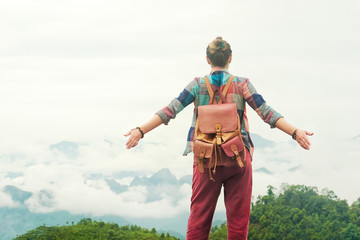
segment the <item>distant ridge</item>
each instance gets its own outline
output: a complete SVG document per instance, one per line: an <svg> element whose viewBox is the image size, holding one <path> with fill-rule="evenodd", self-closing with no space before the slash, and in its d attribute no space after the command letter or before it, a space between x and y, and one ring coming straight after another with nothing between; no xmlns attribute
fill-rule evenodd
<svg viewBox="0 0 360 240"><path fill-rule="evenodd" d="M178 184L178 181L175 175L172 174L168 168L163 168L154 174L150 177L135 177L131 183L130 182L130 186L147 185L151 185L170 184Z"/></svg>
<svg viewBox="0 0 360 240"><path fill-rule="evenodd" d="M69 141L63 141L58 143L50 145L50 150L56 150L62 153L69 158L74 159L76 159L78 156L78 149L79 145L77 143Z"/></svg>
<svg viewBox="0 0 360 240"><path fill-rule="evenodd" d="M267 168L264 167L254 170L254 172L258 172L267 174L268 175L273 175L273 172L269 171Z"/></svg>
<svg viewBox="0 0 360 240"><path fill-rule="evenodd" d="M60 211L49 213L35 213L31 212L23 206L24 207L10 208L4 207L0 208L0 227L0 240L10 240L19 235L24 233L32 229L45 224L47 226L67 225L81 220L83 218L91 217L92 219L105 221L119 224L120 225L127 225L131 223L119 216L105 216L97 217L86 215L79 214L75 215L70 213L66 211Z"/></svg>
<svg viewBox="0 0 360 240"><path fill-rule="evenodd" d="M9 194L11 197L13 201L18 202L22 204L24 204L25 200L26 200L32 196L32 193L30 192L24 191L19 188L15 186L10 185L6 185L3 190L4 192Z"/></svg>
<svg viewBox="0 0 360 240"><path fill-rule="evenodd" d="M255 133L251 134L251 136L250 136L252 140L255 147L256 148L261 148L272 147L276 145L276 142L269 140L268 140L257 134L253 134Z"/></svg>
<svg viewBox="0 0 360 240"><path fill-rule="evenodd" d="M0 240L11 240L16 236L41 225L52 226L72 224L72 222L76 222L83 218L91 218L95 220L99 220L116 223L120 225L135 224L151 228L155 227L160 232L168 232L182 239L186 238L182 236L186 230L186 225L189 213L186 210L175 217L159 218L129 217L128 215L125 219L119 216L97 216L89 214L73 214L67 211L58 211L47 213L41 213L31 212L27 205L27 200L34 196L38 197L42 201L37 201L41 206L49 208L53 207L55 203L54 196L45 189L34 192L27 191L20 186L10 185L6 185L1 191L10 197L16 203L16 207L0 207ZM179 179L167 168L163 168L149 176L144 176L142 172L121 171L108 175L101 172L85 174L85 184L88 181L103 181L110 190L116 194L121 194L125 192L130 188L140 186L146 189L146 197L145 202L149 203L162 200L164 196L176 207L184 198L184 192L179 190L185 184L189 184L186 187L190 188L192 181L192 175L185 175ZM225 218L225 212L215 213L215 220L218 219L223 222ZM14 177L21 176L21 174L9 172L7 176ZM129 179L127 183L123 184L123 178Z"/></svg>
<svg viewBox="0 0 360 240"><path fill-rule="evenodd" d="M288 169L288 171L293 172L295 172L301 169L302 167L301 163L300 165L293 167Z"/></svg>

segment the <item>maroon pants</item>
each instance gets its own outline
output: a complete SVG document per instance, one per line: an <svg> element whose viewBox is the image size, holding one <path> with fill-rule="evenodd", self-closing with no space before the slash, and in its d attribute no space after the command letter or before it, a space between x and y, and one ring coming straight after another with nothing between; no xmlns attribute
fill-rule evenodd
<svg viewBox="0 0 360 240"><path fill-rule="evenodd" d="M252 188L252 173L251 156L247 150L247 168L217 166L216 173L213 177L215 182L210 180L208 171L205 168L205 173L200 173L196 165L194 163L193 174L192 195L191 199L190 216L188 221L187 234L186 240L205 240L209 238L213 216L217 202L222 186L224 186L224 199L226 210L228 233L228 240L242 240L247 238L249 223Z"/></svg>

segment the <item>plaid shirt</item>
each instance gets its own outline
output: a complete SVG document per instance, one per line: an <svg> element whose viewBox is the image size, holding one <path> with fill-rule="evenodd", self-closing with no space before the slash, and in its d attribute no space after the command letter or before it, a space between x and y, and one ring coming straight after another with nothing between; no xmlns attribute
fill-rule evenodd
<svg viewBox="0 0 360 240"><path fill-rule="evenodd" d="M248 119L246 113L246 107L245 102L253 108L261 118L274 129L277 119L284 117L268 105L260 94L259 95L251 83L248 78L235 77L232 81L226 96L226 102L233 102L237 104L237 109L240 119L242 128L241 131L243 140L245 145L249 150L252 156L254 146L250 137ZM174 119L178 113L191 103L194 102L194 111L192 123L188 135L186 148L183 155L186 155L192 151L190 143L193 141L197 116L197 112L198 106L205 105L209 103L210 98L203 78L196 78L188 84L178 97L172 100L169 105L157 112L165 125L167 125L171 119ZM220 71L216 71L207 76L217 100L220 98L220 93L222 91L231 75L225 68Z"/></svg>

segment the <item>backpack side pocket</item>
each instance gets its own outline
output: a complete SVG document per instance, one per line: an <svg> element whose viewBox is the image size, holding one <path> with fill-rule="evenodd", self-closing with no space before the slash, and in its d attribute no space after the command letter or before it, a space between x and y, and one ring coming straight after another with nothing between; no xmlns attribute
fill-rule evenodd
<svg viewBox="0 0 360 240"><path fill-rule="evenodd" d="M242 141L239 136L237 136L232 139L221 145L222 148L227 156L231 158L236 159L237 162L240 167L246 167L246 154L244 145Z"/></svg>
<svg viewBox="0 0 360 240"><path fill-rule="evenodd" d="M193 151L195 158L195 163L197 164L198 168L201 173L204 173L204 162L211 158L213 153L213 147L214 147L212 143L207 143L202 141L196 140L195 139L193 147Z"/></svg>

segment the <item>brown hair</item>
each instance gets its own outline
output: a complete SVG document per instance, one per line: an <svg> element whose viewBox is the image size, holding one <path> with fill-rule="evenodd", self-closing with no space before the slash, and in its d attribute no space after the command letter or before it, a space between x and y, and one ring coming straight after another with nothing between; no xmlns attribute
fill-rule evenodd
<svg viewBox="0 0 360 240"><path fill-rule="evenodd" d="M211 62L214 66L221 67L225 67L228 62L230 55L231 57L232 51L230 46L224 39L223 41L222 37L218 37L210 43L209 44L206 50L206 53Z"/></svg>

